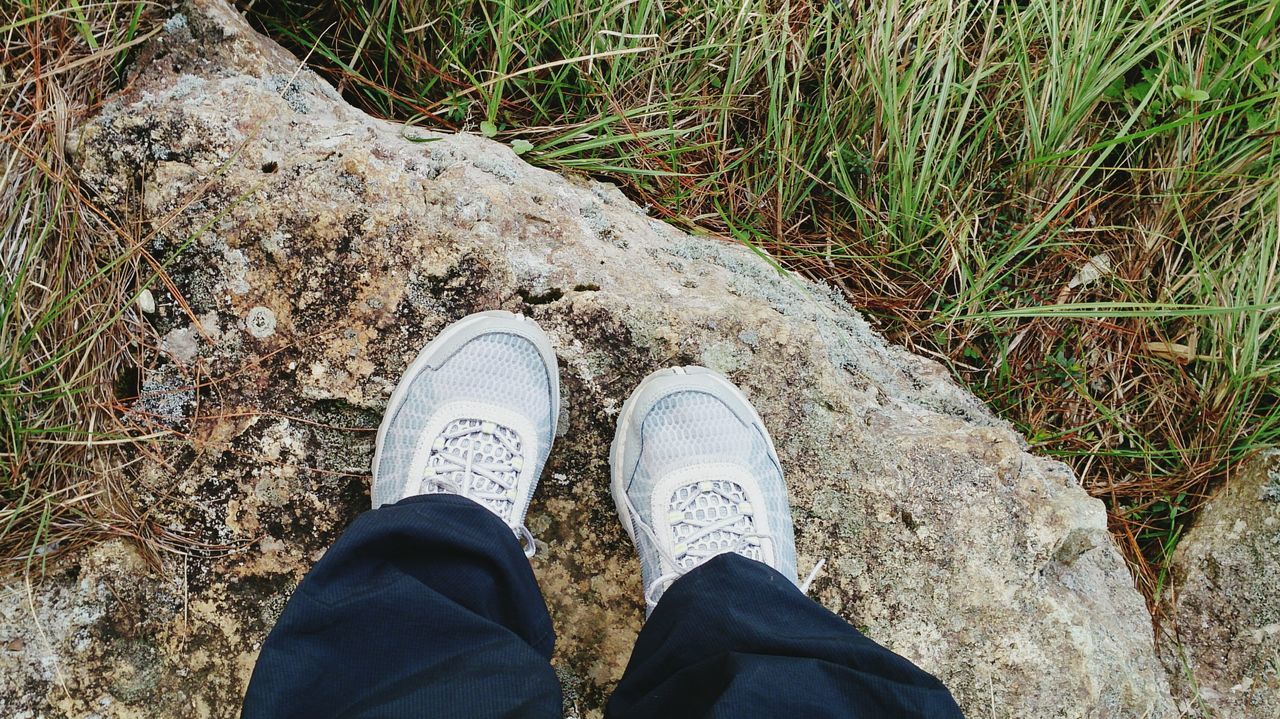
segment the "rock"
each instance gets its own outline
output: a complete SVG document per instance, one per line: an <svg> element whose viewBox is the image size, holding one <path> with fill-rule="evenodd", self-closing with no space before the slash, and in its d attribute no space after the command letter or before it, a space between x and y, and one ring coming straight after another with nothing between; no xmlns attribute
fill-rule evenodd
<svg viewBox="0 0 1280 719"><path fill-rule="evenodd" d="M173 390L171 402L144 396L132 419L181 433L129 477L154 557L112 542L57 566L36 593L33 616L21 584L0 593L4 624L0 648L0 714L234 717L259 645L305 571L368 502L369 464L377 421L398 378L418 349L448 322L480 309L505 308L534 316L556 343L566 406L557 443L527 523L545 545L533 561L560 635L555 664L565 681L569 716L595 716L624 667L644 614L638 566L609 497L606 456L616 416L628 392L652 369L700 362L725 372L752 398L775 438L791 487L801 571L829 559L811 594L874 638L944 679L971 717L1170 717L1172 705L1144 606L1108 533L1102 503L1087 496L1065 465L1029 454L1024 442L934 363L887 345L834 291L777 271L741 245L682 233L646 215L610 185L534 169L501 144L470 135L441 135L368 118L274 44L254 32L222 0L196 0L145 52L128 90L79 130L74 160L84 183L108 208L146 221L146 249L162 261L190 311L155 283L157 312L146 317L157 337L192 327L187 362L158 353L144 383Z"/></svg>
<svg viewBox="0 0 1280 719"><path fill-rule="evenodd" d="M1170 590L1163 599L1164 616L1161 651L1176 696L1188 716L1222 719L1270 719L1280 716L1280 492L1280 450L1263 453L1242 467L1200 512L1194 526L1179 543L1170 566Z"/></svg>

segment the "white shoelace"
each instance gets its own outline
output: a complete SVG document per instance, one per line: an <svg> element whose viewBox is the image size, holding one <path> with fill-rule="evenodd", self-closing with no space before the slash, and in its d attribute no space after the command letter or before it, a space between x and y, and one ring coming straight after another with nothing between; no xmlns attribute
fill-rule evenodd
<svg viewBox="0 0 1280 719"><path fill-rule="evenodd" d="M756 531L753 508L742 495L740 486L725 480L704 480L677 488L666 518L678 540L669 553L652 528L638 519L636 510L628 495L624 498L632 517L667 563L676 569L654 578L646 588L644 596L648 609L652 611L661 596L671 584L689 571L715 556L726 553L736 553L751 559L762 560L762 542L774 540L770 533ZM824 558L816 564L799 588L805 593L825 563ZM717 507L713 517L705 510L710 506Z"/></svg>
<svg viewBox="0 0 1280 719"><path fill-rule="evenodd" d="M533 557L537 549L532 534L523 523L512 525L513 514L518 501L518 481L523 468L523 440L514 430L496 423L477 419L460 419L449 423L434 441L418 494L449 493L466 497L481 504L496 514L511 527L522 544L527 557Z"/></svg>

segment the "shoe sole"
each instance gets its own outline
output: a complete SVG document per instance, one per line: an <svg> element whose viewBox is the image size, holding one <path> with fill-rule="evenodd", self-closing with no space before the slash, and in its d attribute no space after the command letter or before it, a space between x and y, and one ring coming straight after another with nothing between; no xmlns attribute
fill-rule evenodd
<svg viewBox="0 0 1280 719"><path fill-rule="evenodd" d="M753 424L762 431L774 460L778 462L773 440L757 411L743 392L724 375L701 366L669 367L653 372L644 378L623 405L610 449L611 490L616 508L625 531L634 543L635 539L630 513L624 501L625 491L621 462L625 456L627 436L639 409L649 407L660 398L679 391L703 391L726 401L727 405L744 424Z"/></svg>
<svg viewBox="0 0 1280 719"><path fill-rule="evenodd" d="M447 326L421 350L403 374L387 405L376 436L374 455L371 464L373 482L377 481L384 439L388 427L407 397L413 378L438 359L437 366L468 342L482 335L496 332L514 334L530 341L538 350L547 368L552 388L552 437L554 438L558 423L560 408L558 365L555 353L546 334L533 320L522 315L502 310L491 310L472 314Z"/></svg>

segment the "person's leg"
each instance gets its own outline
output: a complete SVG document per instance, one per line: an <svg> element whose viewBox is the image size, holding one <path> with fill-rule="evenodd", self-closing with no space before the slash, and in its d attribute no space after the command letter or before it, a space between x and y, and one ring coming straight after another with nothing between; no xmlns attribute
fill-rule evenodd
<svg viewBox="0 0 1280 719"><path fill-rule="evenodd" d="M264 644L245 699L243 715L249 719L395 717L549 717L560 715L560 689L549 663L553 641L549 617L527 561L535 547L523 520L553 441L559 406L557 363L547 337L530 319L496 310L469 316L445 328L413 361L391 397L376 439L371 492L374 511L360 516L303 581Z"/></svg>
<svg viewBox="0 0 1280 719"><path fill-rule="evenodd" d="M606 717L830 717L857 718L960 717L959 711L946 689L934 678L870 640L804 595L798 587L793 530L787 491L772 440L746 397L724 377L699 366L664 370L646 378L623 407L611 451L612 490L621 519L638 550L650 617L639 637L629 665L606 710Z"/></svg>
<svg viewBox="0 0 1280 719"><path fill-rule="evenodd" d="M296 590L262 648L244 703L244 719L363 717L386 719L397 717L560 717L561 703L559 682L549 663L554 641L550 620L527 559L517 540L496 516L471 500L448 494L417 496L361 515L319 561Z"/></svg>
<svg viewBox="0 0 1280 719"><path fill-rule="evenodd" d="M734 554L722 554L689 571L665 592L641 632L629 664L607 707L606 716L615 719L661 716L665 719L782 717L869 719L940 718L962 717L947 689L935 678L871 640L799 591L792 581L762 563Z"/></svg>

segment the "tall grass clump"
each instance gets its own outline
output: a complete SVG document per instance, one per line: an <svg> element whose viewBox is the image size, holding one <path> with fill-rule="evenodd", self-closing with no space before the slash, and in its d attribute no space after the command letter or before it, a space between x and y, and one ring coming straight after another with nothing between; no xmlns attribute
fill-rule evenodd
<svg viewBox="0 0 1280 719"><path fill-rule="evenodd" d="M841 0L652 1L500 0L258 0L243 3L259 26L291 46L365 110L409 123L480 132L506 142L535 164L612 178L659 217L756 246L792 268L832 281L891 337L942 361L1046 452L1072 463L1090 492L1107 500L1116 534L1149 598L1162 586L1162 566L1189 513L1242 457L1277 440L1277 325L1280 236L1280 6L1272 0Z"/></svg>
<svg viewBox="0 0 1280 719"><path fill-rule="evenodd" d="M23 570L37 560L104 534L136 535L147 522L128 500L127 474L149 432L122 423L121 380L137 370L139 329L134 304L140 292L139 277L152 275L137 241L139 226L114 208L96 206L79 184L69 160L74 148L74 127L92 113L105 95L121 86L130 51L146 38L160 7L148 2L77 3L24 0L0 8L0 241L0 574Z"/></svg>

